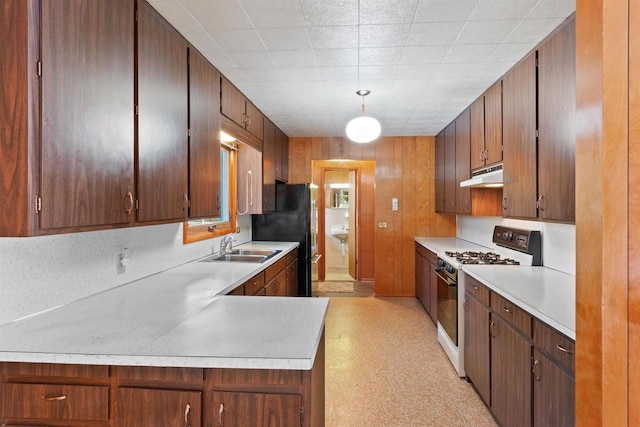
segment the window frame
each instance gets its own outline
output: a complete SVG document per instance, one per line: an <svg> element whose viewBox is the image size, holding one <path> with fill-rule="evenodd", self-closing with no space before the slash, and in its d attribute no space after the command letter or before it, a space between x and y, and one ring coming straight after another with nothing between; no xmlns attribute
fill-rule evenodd
<svg viewBox="0 0 640 427"><path fill-rule="evenodd" d="M236 220L236 183L237 153L236 149L221 143L220 148L229 152L229 170L228 174L229 186L229 199L228 203L229 209L229 221L216 223L212 230L210 224L192 225L190 226L188 221L183 222L183 244L187 244L222 236L227 234L231 234L236 232L237 225Z"/></svg>

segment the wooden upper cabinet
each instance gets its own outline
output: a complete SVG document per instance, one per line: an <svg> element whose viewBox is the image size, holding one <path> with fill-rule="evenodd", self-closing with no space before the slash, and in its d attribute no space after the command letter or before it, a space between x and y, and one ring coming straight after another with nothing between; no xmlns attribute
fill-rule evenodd
<svg viewBox="0 0 640 427"><path fill-rule="evenodd" d="M189 197L190 201L189 216L193 218L216 217L220 215L221 202L220 197L220 132L221 128L220 105L220 73L196 50L190 47L189 56L190 131L189 148Z"/></svg>
<svg viewBox="0 0 640 427"><path fill-rule="evenodd" d="M263 213L263 205L262 188L263 184L262 165L262 153L251 146L240 142L238 149L237 160L237 187L236 192L237 200L236 204L237 210L239 215L250 214L259 214Z"/></svg>
<svg viewBox="0 0 640 427"><path fill-rule="evenodd" d="M44 230L70 228L100 228L109 225L126 225L132 223L134 215L134 96L134 0L75 0L62 2L44 1L41 5L41 59L42 63L41 146L41 199L40 228ZM3 171L5 167L4 162L13 157L3 155Z"/></svg>
<svg viewBox="0 0 640 427"><path fill-rule="evenodd" d="M222 114L255 137L261 141L263 138L263 125L264 115L257 109L253 103L247 99L243 93L239 90L228 80L222 76L221 89L221 110Z"/></svg>
<svg viewBox="0 0 640 427"><path fill-rule="evenodd" d="M456 159L455 163L456 205L456 213L461 214L471 214L471 190L468 186L464 188L460 187L460 182L469 179L471 174L470 161L470 109L466 109L455 121L455 153Z"/></svg>
<svg viewBox="0 0 640 427"><path fill-rule="evenodd" d="M276 127L270 120L265 118L264 123L264 132L262 158L263 168L262 176L263 180L262 190L263 212L270 212L275 211L276 205L276 155L277 151L276 146Z"/></svg>
<svg viewBox="0 0 640 427"><path fill-rule="evenodd" d="M445 186L444 191L445 207L444 211L450 213L456 213L456 189L457 185L456 180L456 130L455 121L445 128L445 141L444 178Z"/></svg>
<svg viewBox="0 0 640 427"><path fill-rule="evenodd" d="M186 218L188 205L187 189L188 183L188 84L187 43L146 1L140 0L138 4L138 158L137 166L138 202L138 222L156 221L161 222L179 221Z"/></svg>
<svg viewBox="0 0 640 427"><path fill-rule="evenodd" d="M287 135L278 128L276 128L276 170L276 179L285 182L288 180L288 139Z"/></svg>
<svg viewBox="0 0 640 427"><path fill-rule="evenodd" d="M537 196L536 100L536 69L535 52L532 52L510 70L503 78L503 102L504 162L504 185L503 189L504 205L504 216L520 218L537 218L536 202Z"/></svg>
<svg viewBox="0 0 640 427"><path fill-rule="evenodd" d="M575 48L575 19L573 19L538 49L538 105L539 123L538 155L539 219L571 222L575 221L575 133L576 79Z"/></svg>
<svg viewBox="0 0 640 427"><path fill-rule="evenodd" d="M487 90L484 95L484 121L485 143L485 165L490 165L503 161L503 141L509 141L503 137L503 81L498 81Z"/></svg>
<svg viewBox="0 0 640 427"><path fill-rule="evenodd" d="M481 95L470 107L470 156L471 170L485 167L485 120L484 95Z"/></svg>
<svg viewBox="0 0 640 427"><path fill-rule="evenodd" d="M436 212L445 212L445 177L444 173L445 169L445 131L443 130L436 136L435 143L435 206Z"/></svg>

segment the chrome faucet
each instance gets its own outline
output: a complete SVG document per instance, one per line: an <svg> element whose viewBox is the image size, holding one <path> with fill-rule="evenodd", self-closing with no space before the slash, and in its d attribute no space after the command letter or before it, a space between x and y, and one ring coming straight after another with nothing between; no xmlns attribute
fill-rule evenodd
<svg viewBox="0 0 640 427"><path fill-rule="evenodd" d="M233 242L235 242L238 240L233 236L229 234L223 237L220 243L220 253L223 254L230 253L232 250Z"/></svg>

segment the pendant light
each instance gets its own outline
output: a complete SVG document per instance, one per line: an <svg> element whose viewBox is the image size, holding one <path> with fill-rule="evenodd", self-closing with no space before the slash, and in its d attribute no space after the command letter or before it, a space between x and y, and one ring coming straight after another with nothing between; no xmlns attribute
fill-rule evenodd
<svg viewBox="0 0 640 427"><path fill-rule="evenodd" d="M355 93L362 97L362 105L361 116L353 119L347 124L346 131L347 137L351 140L360 143L367 143L377 139L381 132L381 127L379 122L375 118L369 117L364 115L364 97L371 92L368 90L359 90Z"/></svg>

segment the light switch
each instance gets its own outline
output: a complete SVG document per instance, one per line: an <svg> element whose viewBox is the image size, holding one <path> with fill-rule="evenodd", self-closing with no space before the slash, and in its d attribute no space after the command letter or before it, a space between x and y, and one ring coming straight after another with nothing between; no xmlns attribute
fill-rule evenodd
<svg viewBox="0 0 640 427"><path fill-rule="evenodd" d="M398 211L399 207L398 200L398 198L392 198L392 211Z"/></svg>

